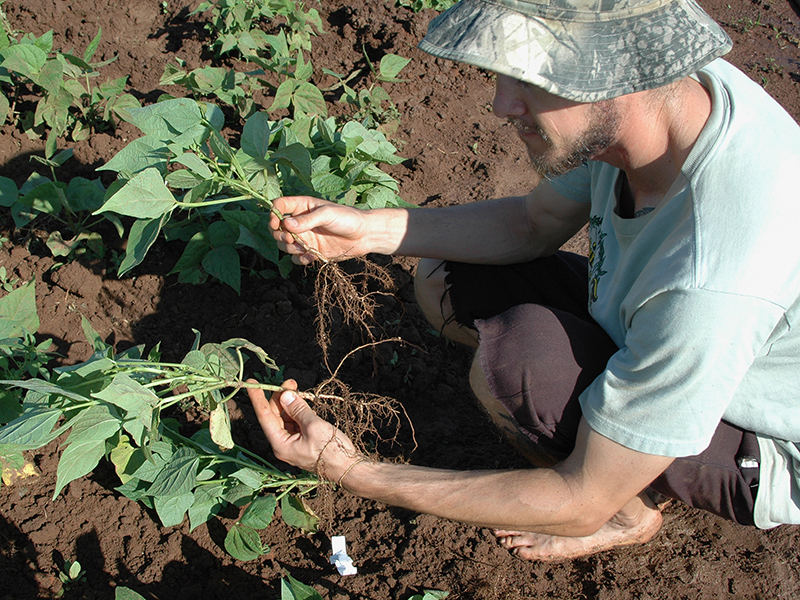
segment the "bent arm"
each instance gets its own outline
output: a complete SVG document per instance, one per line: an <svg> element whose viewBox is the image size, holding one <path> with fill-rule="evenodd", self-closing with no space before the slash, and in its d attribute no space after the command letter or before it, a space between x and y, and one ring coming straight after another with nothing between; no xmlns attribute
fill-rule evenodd
<svg viewBox="0 0 800 600"><path fill-rule="evenodd" d="M342 433L315 414L304 400L287 392L268 401L261 391L250 389L249 394L260 423L278 459L308 470L321 469L321 475L342 485L356 495L388 504L465 523L496 528L530 531L554 535L578 536L589 535L596 531L667 468L673 459L636 452L596 433L585 420L581 421L574 450L568 458L550 469L475 471L457 471L359 460L356 450Z"/></svg>
<svg viewBox="0 0 800 600"><path fill-rule="evenodd" d="M593 534L665 470L674 458L648 455L628 449L598 434L583 420L581 424L575 450L566 460L550 469L537 469L502 471L452 471L383 463L360 462L346 475L343 486L356 495L412 510L474 525L566 536L583 536Z"/></svg>
<svg viewBox="0 0 800 600"><path fill-rule="evenodd" d="M395 222L395 226L383 228L393 233L382 241L381 253L453 260L483 264L509 264L552 254L588 221L590 205L568 199L554 191L547 181L543 181L527 196L501 198L442 208L403 211L395 214L375 215L379 220L385 218Z"/></svg>
<svg viewBox="0 0 800 600"><path fill-rule="evenodd" d="M545 180L526 196L504 198L442 208L360 210L314 199L301 197L280 199L275 203L283 212L292 214L292 218L281 223L275 217L271 224L281 248L295 255L304 255L306 250L293 242L292 235L296 235L328 257L361 255L369 253L393 254L488 264L509 264L552 254L588 221L589 205L568 199L558 194ZM313 257L306 256L302 262L309 262Z"/></svg>

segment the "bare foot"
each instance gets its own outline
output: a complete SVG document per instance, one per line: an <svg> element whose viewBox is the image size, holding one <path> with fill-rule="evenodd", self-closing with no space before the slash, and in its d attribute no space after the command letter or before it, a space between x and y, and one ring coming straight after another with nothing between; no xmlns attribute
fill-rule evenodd
<svg viewBox="0 0 800 600"><path fill-rule="evenodd" d="M641 494L593 534L585 537L573 537L548 535L529 532L502 530L494 530L494 534L499 538L501 545L510 550L517 556L524 559L551 562L578 558L620 546L648 542L659 530L662 523L661 513L645 494Z"/></svg>

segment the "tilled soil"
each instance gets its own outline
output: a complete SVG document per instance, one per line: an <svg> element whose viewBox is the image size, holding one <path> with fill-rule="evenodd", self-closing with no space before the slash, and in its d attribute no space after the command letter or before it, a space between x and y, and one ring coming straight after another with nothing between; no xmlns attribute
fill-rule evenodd
<svg viewBox="0 0 800 600"><path fill-rule="evenodd" d="M226 531L238 516L235 508L190 532L188 524L162 528L155 513L113 491L119 482L107 463L51 500L60 446L56 442L31 456L39 475L0 489L0 600L19 600L56 596L62 588L56 575L64 560L80 560L87 580L66 591L64 598L113 598L113 587L124 585L149 598L279 598L281 576L287 572L331 599L406 599L426 588L451 591L451 599L579 598L793 598L800 595L800 534L794 526L759 532L674 503L664 510L664 528L650 543L553 565L520 561L498 546L490 531L382 505L336 492L333 514L317 535L305 536L276 520L263 535L272 552L254 562L235 562L221 547ZM85 360L92 353L79 324L84 315L103 338L121 350L134 344L161 345L165 359L181 359L199 330L207 342L242 336L264 347L304 387L314 386L327 375L314 338L313 273L296 269L288 280L245 279L241 295L218 283L182 285L169 273L182 248L160 241L142 265L120 281L102 262L77 261L57 268L37 232L13 232L7 213L0 221L6 241L0 250L0 262L12 279L36 279L42 338L51 338L65 365ZM364 50L373 61L389 51L413 59L402 74L406 81L387 87L403 118L394 139L406 161L387 170L400 181L403 199L421 206L451 205L527 191L536 183L517 137L491 114L492 80L480 70L428 57L415 48L435 12L412 13L382 0L331 0L319 5L326 32L313 40L316 73L324 66L341 74L365 68ZM414 428L405 423L396 444L385 451L419 465L459 469L522 467L526 465L498 435L473 401L466 379L470 356L431 333L413 299L414 260L374 258L391 270L400 291L378 311L385 335L402 337L408 344L382 344L374 361L364 353L347 362L340 376L354 389L389 395L402 403ZM154 102L161 93L181 94L179 89L158 85L166 63L180 56L190 69L208 63L202 17L188 15L197 3L192 0L117 2L113 0L8 0L2 5L13 28L39 35L53 28L57 47L81 52L102 26L102 40L96 58L119 57L102 71L107 78L129 75L129 90L144 103ZM705 0L700 3L727 29L736 44L728 58L769 91L796 119L800 117L800 16L792 1ZM115 131L99 133L82 142L66 144L76 152L58 177L97 177L95 170L139 134L125 123ZM42 142L8 125L0 130L0 174L21 183L39 166L29 155L42 152ZM246 400L232 406L236 442L260 452L269 452ZM342 578L328 562L331 535L345 535L359 574ZM333 356L342 356L356 341L343 330L337 338ZM578 235L569 248L584 252L584 238ZM321 74L315 81L321 88L333 82Z"/></svg>

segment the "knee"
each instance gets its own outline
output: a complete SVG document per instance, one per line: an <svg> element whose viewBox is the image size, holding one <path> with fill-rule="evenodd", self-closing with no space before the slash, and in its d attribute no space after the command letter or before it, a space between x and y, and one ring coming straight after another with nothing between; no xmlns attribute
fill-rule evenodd
<svg viewBox="0 0 800 600"><path fill-rule="evenodd" d="M415 296L421 310L428 320L437 330L441 330L446 320L443 314L443 299L446 289L444 265L442 260L422 258L418 265L414 281Z"/></svg>

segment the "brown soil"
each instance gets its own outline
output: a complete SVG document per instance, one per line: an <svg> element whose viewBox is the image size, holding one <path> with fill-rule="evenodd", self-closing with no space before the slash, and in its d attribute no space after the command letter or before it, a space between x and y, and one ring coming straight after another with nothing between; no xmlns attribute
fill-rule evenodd
<svg viewBox="0 0 800 600"><path fill-rule="evenodd" d="M522 562L501 549L489 531L337 494L334 515L321 533L306 537L276 521L263 535L272 552L249 564L235 561L221 549L225 532L236 517L235 509L190 532L188 524L164 529L153 512L117 494L114 472L104 464L51 501L59 449L56 442L32 457L40 475L0 489L0 600L50 597L61 589L56 575L64 559L81 561L87 581L68 590L64 598L113 598L113 586L125 585L150 598L279 598L281 574L290 573L331 599L406 599L426 588L449 590L452 598L791 598L800 596L800 530L792 526L763 531L736 526L717 517L673 503L665 509L665 527L650 543L555 565ZM240 296L221 284L181 285L168 273L182 248L160 242L135 272L119 281L101 263L73 262L57 269L36 235L12 234L8 215L2 215L2 234L12 239L0 249L0 264L23 282L36 276L42 338L51 337L65 364L84 360L91 354L79 324L84 314L103 338L122 349L133 344L161 344L166 358L180 358L193 342L192 328L202 331L205 342L243 336L261 345L305 388L327 375L314 336L311 276L297 269L288 280L246 280ZM330 0L319 6L327 32L314 40L314 65L345 73L364 65L362 46L374 60L388 51L412 58L403 82L389 88L403 118L395 139L407 160L389 171L401 181L403 198L422 206L448 205L524 191L535 183L518 139L491 114L492 82L485 72L424 56L416 47L434 13L414 15L383 0ZM414 261L381 259L401 287L396 301L385 302L378 311L387 336L401 336L409 345L385 344L378 349L376 373L370 356L356 356L340 374L352 389L389 395L402 402L416 430L416 448L406 426L394 451L416 464L459 469L525 466L492 428L473 401L466 380L469 355L432 335L414 302L411 284ZM174 89L158 89L164 65L176 55L193 67L206 63L202 50L206 41L199 17L188 17L195 0L168 0L166 12L158 0L121 3L116 0L7 0L3 6L13 27L38 34L54 29L57 46L81 52L102 25L103 36L97 58L120 57L102 71L107 78L130 75L130 88L145 104ZM794 0L703 0L702 4L730 33L736 45L728 58L769 91L796 119L800 118L800 17ZM63 169L60 177L89 176L137 134L125 124L115 132L100 133L74 146L75 156ZM21 184L37 166L28 156L41 152L43 144L8 126L0 130L0 172ZM236 441L259 452L269 452L246 400L233 407ZM345 534L359 574L341 578L329 563L330 535ZM337 352L343 354L354 341L341 333ZM583 249L579 236L572 247Z"/></svg>

